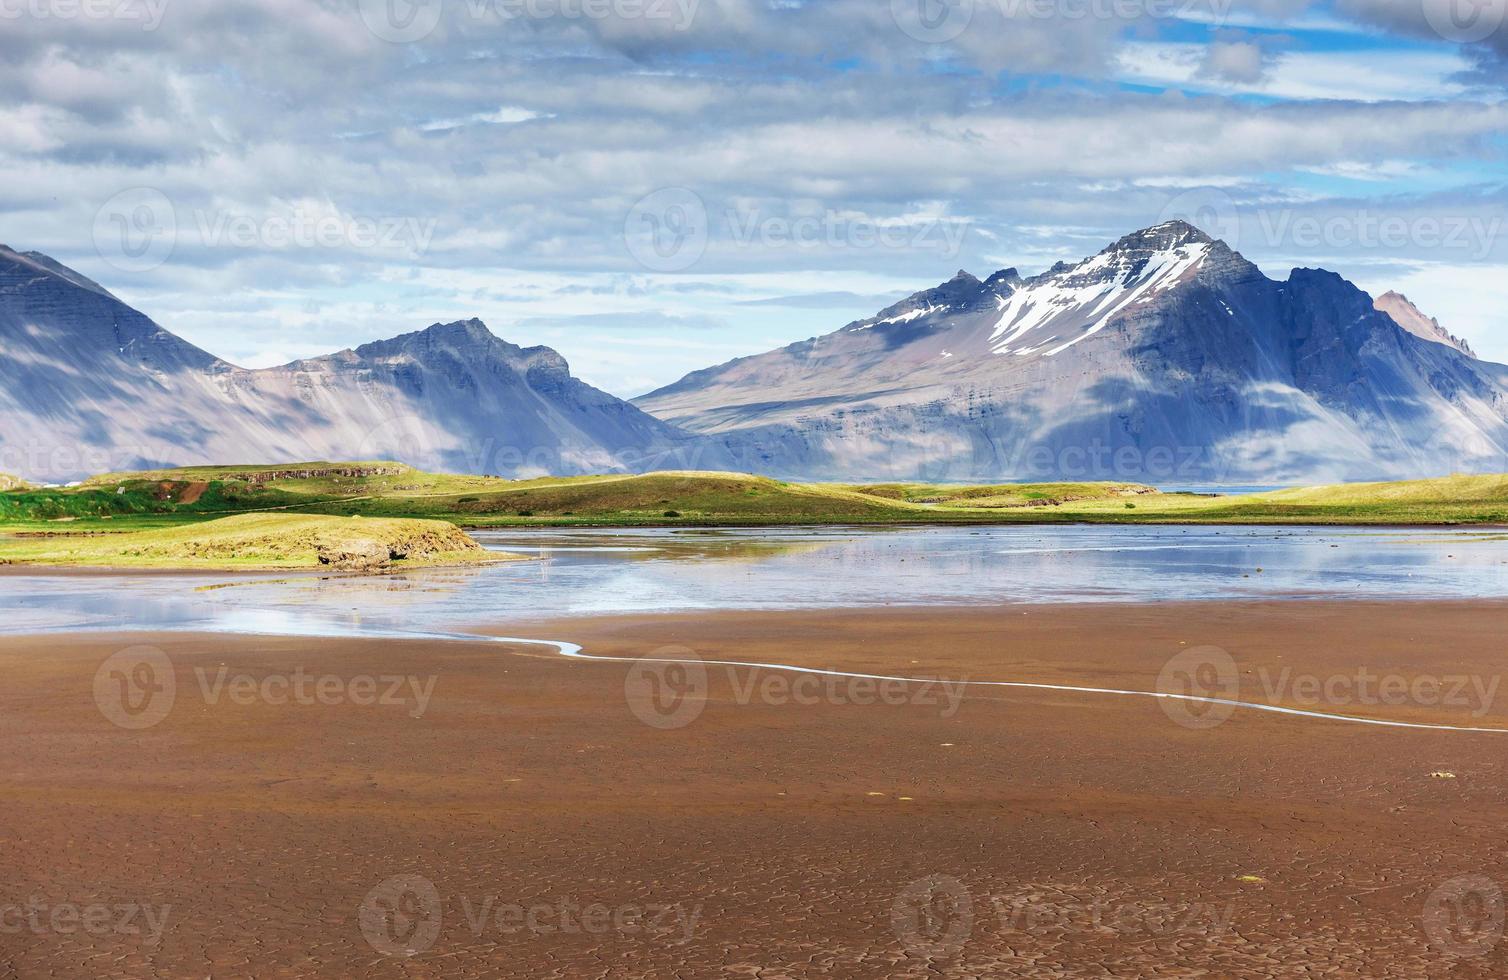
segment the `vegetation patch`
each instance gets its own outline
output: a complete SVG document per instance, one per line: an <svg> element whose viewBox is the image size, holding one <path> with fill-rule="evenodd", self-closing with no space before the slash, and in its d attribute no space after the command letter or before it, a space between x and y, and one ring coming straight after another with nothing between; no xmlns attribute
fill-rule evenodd
<svg viewBox="0 0 1508 980"><path fill-rule="evenodd" d="M388 519L435 519L470 527L511 526L793 525L947 523L1400 524L1508 523L1508 476L1458 476L1394 483L1343 484L1240 495L1165 493L1144 484L1117 482L970 485L793 483L738 473L692 471L523 479L426 473L396 464L305 464L261 468L209 467L114 475L71 488L31 488L0 493L0 531L66 533L161 529L239 514L352 516Z"/></svg>
<svg viewBox="0 0 1508 980"><path fill-rule="evenodd" d="M427 520L348 518L290 514L246 514L185 526L112 534L24 537L0 541L0 564L33 564L79 566L233 569L304 569L331 568L369 571L400 567L483 563L517 557L489 552L451 522Z"/></svg>

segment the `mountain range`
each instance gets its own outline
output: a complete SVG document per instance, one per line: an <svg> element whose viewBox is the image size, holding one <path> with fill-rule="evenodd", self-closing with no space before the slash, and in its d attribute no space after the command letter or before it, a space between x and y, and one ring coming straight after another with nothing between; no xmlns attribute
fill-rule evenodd
<svg viewBox="0 0 1508 980"><path fill-rule="evenodd" d="M635 401L652 414L719 442L741 469L836 479L1132 479L1161 484L1283 484L1508 469L1508 368L1484 362L1395 292L1377 302L1333 272L1298 268L1286 281L1272 280L1231 248L1181 221L1127 235L1095 256L1027 278L1008 268L981 280L966 272L828 335L699 371Z"/></svg>
<svg viewBox="0 0 1508 980"><path fill-rule="evenodd" d="M1274 281L1228 246L1179 221L1128 235L1095 256L1026 278L1009 268L981 280L966 272L827 335L702 370L630 403L581 382L555 350L507 344L477 320L455 322L274 368L248 370L230 364L170 333L93 281L41 254L0 247L0 471L53 483L107 470L207 463L251 463L314 459L395 459L428 469L516 476L681 469L736 469L789 478L861 480L1123 479L1166 484L1292 483L1508 470L1508 367L1478 360L1466 345L1395 292L1374 299L1333 273L1302 268Z"/></svg>
<svg viewBox="0 0 1508 980"><path fill-rule="evenodd" d="M55 482L103 471L210 463L257 463L312 459L396 459L432 470L524 476L685 467L701 459L681 456L696 440L629 404L573 377L564 358L547 347L520 348L493 336L479 320L434 325L419 332L273 368L252 371L230 364L171 334L94 282L42 255L0 247L0 471Z"/></svg>

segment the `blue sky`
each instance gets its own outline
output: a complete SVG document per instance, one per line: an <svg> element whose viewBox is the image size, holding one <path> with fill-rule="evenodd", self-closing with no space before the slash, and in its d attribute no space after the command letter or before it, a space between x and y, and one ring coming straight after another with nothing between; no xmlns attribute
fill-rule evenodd
<svg viewBox="0 0 1508 980"><path fill-rule="evenodd" d="M1124 233L1173 217L1192 217L1280 279L1294 266L1330 267L1375 293L1398 288L1485 356L1508 362L1508 203L1505 196L1507 0L440 0L2 0L0 19L0 242L47 252L90 275L179 334L235 362L261 367L475 315L511 342L555 346L584 378L619 395L636 395L700 367L829 331L965 268L982 277L1007 265L1029 273L1095 252Z"/></svg>

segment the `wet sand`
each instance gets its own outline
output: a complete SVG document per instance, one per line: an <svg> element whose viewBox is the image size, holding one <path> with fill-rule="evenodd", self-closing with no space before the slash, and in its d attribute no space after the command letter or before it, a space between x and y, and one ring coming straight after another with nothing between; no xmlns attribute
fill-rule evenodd
<svg viewBox="0 0 1508 980"><path fill-rule="evenodd" d="M0 639L0 976L749 977L1283 976L1486 977L1508 973L1508 943L1499 942L1508 796L1508 735L1388 729L1238 710L1210 727L1212 706L1064 692L913 685L797 684L790 672L571 661L539 649L488 644L121 633ZM938 609L627 617L499 625L498 634L574 640L593 654L781 662L858 672L1157 690L1170 657L1213 646L1227 650L1239 672L1239 698L1380 718L1508 728L1502 603L1289 603ZM1363 684L1411 687L1402 704L1362 704ZM165 712L160 674L133 669L153 662L176 683ZM1308 675L1322 687L1319 704L1304 695Z"/></svg>

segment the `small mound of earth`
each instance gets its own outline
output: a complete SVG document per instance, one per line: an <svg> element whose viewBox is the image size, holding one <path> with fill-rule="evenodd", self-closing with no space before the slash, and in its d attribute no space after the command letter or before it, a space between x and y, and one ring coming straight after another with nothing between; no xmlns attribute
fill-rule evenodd
<svg viewBox="0 0 1508 980"><path fill-rule="evenodd" d="M377 572L400 563L405 566L477 564L516 559L520 556L489 552L456 525L438 520L341 517L281 513L237 515L196 524L120 534L57 536L44 542L0 543L0 559L43 564L151 567L329 568Z"/></svg>
<svg viewBox="0 0 1508 980"><path fill-rule="evenodd" d="M422 562L443 557L480 558L485 550L462 530L445 522L423 521L366 521L359 518L351 518L336 524L320 527L314 535L312 543L319 564L339 569L363 571L381 570L401 561Z"/></svg>
<svg viewBox="0 0 1508 980"><path fill-rule="evenodd" d="M316 542L316 552L319 563L341 569L360 570L373 570L390 567L393 560L403 557L396 554L384 543L371 538L356 538L337 542Z"/></svg>

